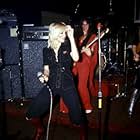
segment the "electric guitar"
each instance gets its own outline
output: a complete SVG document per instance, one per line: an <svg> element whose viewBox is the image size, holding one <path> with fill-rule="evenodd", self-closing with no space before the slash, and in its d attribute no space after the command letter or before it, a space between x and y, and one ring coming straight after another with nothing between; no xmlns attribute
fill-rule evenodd
<svg viewBox="0 0 140 140"><path fill-rule="evenodd" d="M98 40L98 36L96 36L91 42L84 47L86 50L88 48L94 43ZM105 29L107 30L101 32L100 39L106 34L109 32L109 28Z"/></svg>
<svg viewBox="0 0 140 140"><path fill-rule="evenodd" d="M81 53L85 53L84 49L85 50L88 49L90 46L98 40L98 36L96 36L91 42L84 47L82 48ZM101 68L102 66L102 70L104 70L106 66L106 62L107 62L105 55L102 53L101 52L101 57L102 63L101 61L102 65ZM101 32L100 39L106 34L109 32L109 28L105 29L107 30ZM93 46L92 49L94 49Z"/></svg>

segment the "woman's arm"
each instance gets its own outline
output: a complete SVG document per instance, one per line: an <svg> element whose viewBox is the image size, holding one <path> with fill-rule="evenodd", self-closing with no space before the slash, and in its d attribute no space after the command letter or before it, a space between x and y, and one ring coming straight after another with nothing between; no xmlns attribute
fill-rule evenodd
<svg viewBox="0 0 140 140"><path fill-rule="evenodd" d="M79 59L79 55L78 51L74 37L74 29L69 25L67 25L67 35L70 41L71 47L71 53L70 54L73 60L73 61L77 62Z"/></svg>

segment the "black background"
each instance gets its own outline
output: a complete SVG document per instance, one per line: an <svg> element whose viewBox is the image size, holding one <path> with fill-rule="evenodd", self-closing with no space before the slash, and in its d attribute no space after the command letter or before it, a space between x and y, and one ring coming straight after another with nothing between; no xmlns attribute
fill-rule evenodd
<svg viewBox="0 0 140 140"><path fill-rule="evenodd" d="M0 3L0 8L7 8L13 10L16 14L19 20L18 21L22 23L31 23L40 24L41 22L41 11L51 11L53 12L65 14L71 16L71 17L76 16L91 16L95 18L105 18L108 20L109 17L111 16L115 17L115 23L122 23L120 24L126 23L134 18L134 0L108 0L88 0L84 1L76 0L10 0L12 1L6 0L1 0ZM76 8L79 3L79 7L76 11ZM110 6L110 1L112 4L112 6ZM111 10L112 7L112 12Z"/></svg>

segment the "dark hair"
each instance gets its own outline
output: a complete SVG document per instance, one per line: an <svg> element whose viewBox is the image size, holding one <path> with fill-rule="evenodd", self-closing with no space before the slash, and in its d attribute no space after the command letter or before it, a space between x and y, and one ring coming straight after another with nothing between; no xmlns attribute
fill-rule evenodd
<svg viewBox="0 0 140 140"><path fill-rule="evenodd" d="M89 31L87 32L91 33L95 33L96 31L94 26L95 26L93 23L93 19L90 17L82 17L80 21L80 26L82 26L83 21L86 21L89 25Z"/></svg>
<svg viewBox="0 0 140 140"><path fill-rule="evenodd" d="M82 17L80 21L80 25L82 25L83 21L86 21L89 25L91 28L92 24L91 17Z"/></svg>
<svg viewBox="0 0 140 140"><path fill-rule="evenodd" d="M82 17L80 21L80 26L82 26L83 21L85 21L89 24L89 28L87 37L86 38L81 45L81 46L85 46L87 43L93 32L93 28L92 21L91 17Z"/></svg>

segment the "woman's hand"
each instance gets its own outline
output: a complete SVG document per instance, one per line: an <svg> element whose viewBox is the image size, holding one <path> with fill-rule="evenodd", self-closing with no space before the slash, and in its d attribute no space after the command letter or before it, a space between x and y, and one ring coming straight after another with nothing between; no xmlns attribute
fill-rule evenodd
<svg viewBox="0 0 140 140"><path fill-rule="evenodd" d="M39 74L39 80L41 83L45 83L48 82L49 78L49 66L48 65L44 65L44 68L43 73Z"/></svg>
<svg viewBox="0 0 140 140"><path fill-rule="evenodd" d="M88 56L91 56L92 54L92 53L90 48L82 47L81 53L85 52L84 53Z"/></svg>
<svg viewBox="0 0 140 140"><path fill-rule="evenodd" d="M39 81L42 83L44 83L48 82L49 78L49 77L43 74L39 77Z"/></svg>
<svg viewBox="0 0 140 140"><path fill-rule="evenodd" d="M66 32L69 39L74 38L74 30L70 25L66 25Z"/></svg>
<svg viewBox="0 0 140 140"><path fill-rule="evenodd" d="M136 53L134 56L134 61L138 62L140 59L140 55Z"/></svg>

